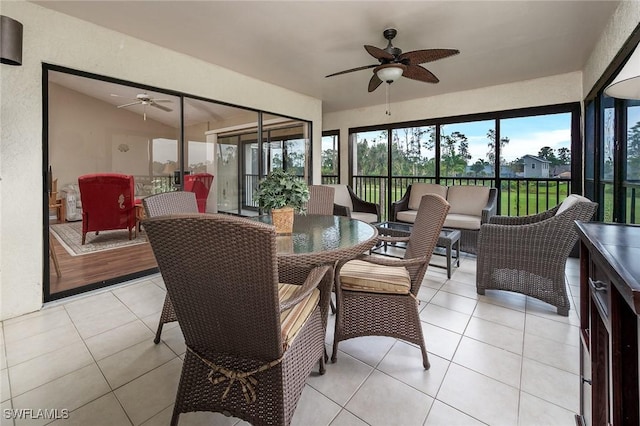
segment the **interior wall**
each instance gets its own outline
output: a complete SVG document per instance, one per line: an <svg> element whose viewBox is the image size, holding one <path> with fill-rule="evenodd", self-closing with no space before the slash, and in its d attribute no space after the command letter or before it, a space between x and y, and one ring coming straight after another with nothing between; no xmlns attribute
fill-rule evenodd
<svg viewBox="0 0 640 426"><path fill-rule="evenodd" d="M583 99L588 94L602 75L613 59L640 22L640 1L621 1L619 5L602 33L588 59L584 68L583 87Z"/></svg>
<svg viewBox="0 0 640 426"><path fill-rule="evenodd" d="M506 110L582 101L582 72L573 72L554 76L483 88L428 97L391 104L391 117L385 114L386 108L385 104L351 110L328 113L323 116L323 130L340 130L340 159L348 159L348 148L349 128L369 126L385 123L394 123ZM340 174L342 183L348 183L349 161L341 161Z"/></svg>
<svg viewBox="0 0 640 426"><path fill-rule="evenodd" d="M142 115L123 109L119 109L109 104L54 83L49 83L49 160L52 167L54 178L58 179L59 190L68 184L77 184L77 177L84 174L105 172L112 173L121 173L145 176L149 175L149 143L154 138L177 139L179 130L148 118L144 121ZM118 149L121 145L126 146L127 152Z"/></svg>
<svg viewBox="0 0 640 426"><path fill-rule="evenodd" d="M43 256L43 217L45 196L42 139L42 63L48 63L194 95L252 108L295 117L314 122L314 169L315 181L320 180L321 100L278 87L108 29L23 1L1 1L2 14L17 20L24 25L23 66L8 66L3 64L0 82L0 114L2 121L0 134L0 320L37 310L42 306L44 261Z"/></svg>

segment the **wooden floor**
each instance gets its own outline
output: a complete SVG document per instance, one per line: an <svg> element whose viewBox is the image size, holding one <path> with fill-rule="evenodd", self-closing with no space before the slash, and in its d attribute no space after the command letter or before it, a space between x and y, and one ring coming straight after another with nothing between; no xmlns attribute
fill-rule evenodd
<svg viewBox="0 0 640 426"><path fill-rule="evenodd" d="M158 267L149 243L135 245L97 253L78 256L71 256L55 237L51 236L61 271L61 277L57 277L53 263L50 256L50 291L52 295L59 292L78 288L90 284L98 283L125 275L136 273Z"/></svg>

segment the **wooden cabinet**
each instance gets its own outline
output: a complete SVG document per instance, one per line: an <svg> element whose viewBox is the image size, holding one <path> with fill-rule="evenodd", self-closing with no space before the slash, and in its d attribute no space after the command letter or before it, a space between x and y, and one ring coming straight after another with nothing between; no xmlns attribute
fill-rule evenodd
<svg viewBox="0 0 640 426"><path fill-rule="evenodd" d="M638 374L640 361L638 355L638 342L640 303L640 226L576 222L580 238L580 319L581 347L581 412L576 418L578 425L639 425L640 384Z"/></svg>

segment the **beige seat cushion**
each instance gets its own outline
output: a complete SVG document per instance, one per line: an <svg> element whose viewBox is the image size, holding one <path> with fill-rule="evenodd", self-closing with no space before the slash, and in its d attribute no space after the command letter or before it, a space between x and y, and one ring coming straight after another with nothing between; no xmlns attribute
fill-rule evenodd
<svg viewBox="0 0 640 426"><path fill-rule="evenodd" d="M479 230L481 225L481 217L468 215L456 214L448 214L442 227L449 228L464 229L475 230Z"/></svg>
<svg viewBox="0 0 640 426"><path fill-rule="evenodd" d="M353 212L352 210L351 214L351 218L363 221L367 223L373 223L378 221L378 219L377 215L372 213L358 212Z"/></svg>
<svg viewBox="0 0 640 426"><path fill-rule="evenodd" d="M402 211L397 213L396 216L396 220L404 222L414 223L417 215L417 210L408 210L406 211Z"/></svg>
<svg viewBox="0 0 640 426"><path fill-rule="evenodd" d="M330 184L325 186L327 186L335 188L334 200L334 204L348 207L351 212L353 209L353 205L351 199L351 197L349 193L346 185L336 184Z"/></svg>
<svg viewBox="0 0 640 426"><path fill-rule="evenodd" d="M486 207L490 192L490 187L480 186L455 185L449 187L447 195L447 200L450 204L449 214L457 214L482 217L482 210Z"/></svg>
<svg viewBox="0 0 640 426"><path fill-rule="evenodd" d="M411 185L411 189L408 206L410 210L418 210L422 197L427 194L436 194L441 196L447 200L447 187L442 185L425 183L414 183Z"/></svg>
<svg viewBox="0 0 640 426"><path fill-rule="evenodd" d="M579 202L590 202L592 201L587 198L576 194L571 194L562 202L560 206L556 212L556 216L557 215L562 213L574 205Z"/></svg>
<svg viewBox="0 0 640 426"><path fill-rule="evenodd" d="M354 260L346 263L340 271L340 281L343 289L348 290L368 292L375 293L408 294L410 290L411 284L410 276L405 267L392 267L373 264L362 260Z"/></svg>
<svg viewBox="0 0 640 426"><path fill-rule="evenodd" d="M281 338L285 350L289 347L315 308L318 304L320 297L320 293L318 289L314 289L310 295L299 303L291 308L281 312ZM300 286L296 285L279 283L278 288L279 300L283 301L289 298Z"/></svg>

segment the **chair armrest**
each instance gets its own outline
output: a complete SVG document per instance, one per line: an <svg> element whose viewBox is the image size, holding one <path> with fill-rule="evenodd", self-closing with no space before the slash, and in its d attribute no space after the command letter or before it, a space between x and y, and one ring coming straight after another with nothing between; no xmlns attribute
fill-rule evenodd
<svg viewBox="0 0 640 426"><path fill-rule="evenodd" d="M508 225L523 225L537 223L548 219L554 217L559 205L551 209L537 214L517 217L501 216L496 215L489 218L489 223L493 224Z"/></svg>
<svg viewBox="0 0 640 426"><path fill-rule="evenodd" d="M391 221L397 221L397 213L403 211L409 210L408 205L410 196L411 186L410 184L407 188L405 193L401 199L391 204Z"/></svg>
<svg viewBox="0 0 640 426"><path fill-rule="evenodd" d="M397 267L401 267L418 266L423 264L427 262L428 260L427 256L425 255L419 257L408 259L404 259L384 257L373 256L365 255L358 255L356 259L383 266Z"/></svg>
<svg viewBox="0 0 640 426"><path fill-rule="evenodd" d="M280 302L280 312L289 309L300 302L305 298L310 295L313 290L316 289L324 277L333 267L333 265L325 265L314 268L310 273L305 281L288 299Z"/></svg>
<svg viewBox="0 0 640 426"><path fill-rule="evenodd" d="M478 266L483 265L489 258L494 264L510 266L514 269L522 269L522 264L533 262L539 264L554 261L565 261L578 238L577 233L572 225L573 221L555 217L535 223L520 225L482 224L478 238Z"/></svg>
<svg viewBox="0 0 640 426"><path fill-rule="evenodd" d="M351 214L350 209L346 206L339 205L334 203L333 208L333 214L338 216L342 216L351 217Z"/></svg>
<svg viewBox="0 0 640 426"><path fill-rule="evenodd" d="M362 212L367 213L376 214L378 223L380 220L380 206L375 203L366 201L361 198L347 185L347 189L350 195L353 206L353 212Z"/></svg>
<svg viewBox="0 0 640 426"><path fill-rule="evenodd" d="M489 223L491 217L495 216L497 211L497 198L498 192L497 188L491 188L486 206L483 209L481 215L481 223Z"/></svg>

